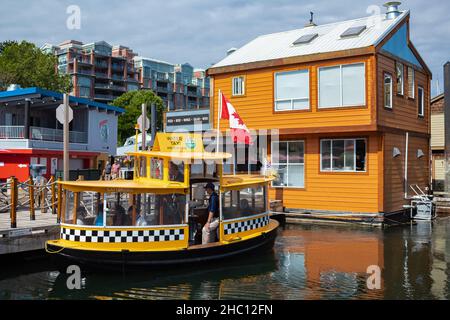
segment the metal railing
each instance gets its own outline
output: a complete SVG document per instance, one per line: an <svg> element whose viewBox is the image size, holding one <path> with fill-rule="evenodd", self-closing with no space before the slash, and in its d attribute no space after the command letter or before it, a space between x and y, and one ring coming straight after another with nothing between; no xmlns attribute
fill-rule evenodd
<svg viewBox="0 0 450 320"><path fill-rule="evenodd" d="M30 136L32 140L48 141L63 142L63 130L47 128L34 127L30 127ZM71 131L69 133L69 142L74 143L87 144L87 133L83 132Z"/></svg>
<svg viewBox="0 0 450 320"><path fill-rule="evenodd" d="M24 134L25 128L24 126L0 126L0 139L22 139L24 138Z"/></svg>

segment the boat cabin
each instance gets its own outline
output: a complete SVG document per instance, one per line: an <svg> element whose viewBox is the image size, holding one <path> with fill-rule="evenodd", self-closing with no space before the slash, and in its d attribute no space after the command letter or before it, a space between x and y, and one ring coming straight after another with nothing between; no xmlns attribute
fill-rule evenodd
<svg viewBox="0 0 450 320"><path fill-rule="evenodd" d="M61 239L48 243L64 248L115 251L127 250L136 251L180 250L202 245L202 229L208 218L208 197L204 186L211 181L215 186L215 192L219 195L220 211L219 226L216 233L216 244L224 244L251 239L259 236L268 230L270 223L267 187L273 178L264 176L238 175L228 176L222 174L223 162L232 156L226 153L209 153L204 151L201 135L191 134L158 134L152 151L128 153L135 163L133 180L89 181L61 182L63 190L62 199L58 209L61 215Z"/></svg>

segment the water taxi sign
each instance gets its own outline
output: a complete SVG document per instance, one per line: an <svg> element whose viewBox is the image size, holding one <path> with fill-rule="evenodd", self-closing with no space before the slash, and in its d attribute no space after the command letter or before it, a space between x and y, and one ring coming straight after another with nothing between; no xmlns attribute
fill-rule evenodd
<svg viewBox="0 0 450 320"><path fill-rule="evenodd" d="M202 137L200 134L176 133L158 133L156 137L154 146L152 151L169 152L197 152L201 153L204 152L204 149Z"/></svg>

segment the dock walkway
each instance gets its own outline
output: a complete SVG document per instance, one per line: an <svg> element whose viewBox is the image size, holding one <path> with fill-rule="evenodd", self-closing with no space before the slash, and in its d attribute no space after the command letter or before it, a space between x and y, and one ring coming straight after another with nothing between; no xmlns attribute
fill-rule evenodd
<svg viewBox="0 0 450 320"><path fill-rule="evenodd" d="M57 216L51 213L51 209L46 213L41 213L40 210L36 210L35 215L35 220L31 222L29 210L23 210L17 211L17 228L11 228L11 222L9 213L0 213L0 256L44 249L45 245L45 241L50 240L57 239L59 235L59 224L57 224Z"/></svg>

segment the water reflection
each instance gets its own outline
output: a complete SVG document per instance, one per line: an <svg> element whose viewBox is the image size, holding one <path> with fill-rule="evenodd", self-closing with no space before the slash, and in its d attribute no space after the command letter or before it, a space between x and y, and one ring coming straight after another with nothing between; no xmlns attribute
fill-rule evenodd
<svg viewBox="0 0 450 320"><path fill-rule="evenodd" d="M238 260L223 262L188 268L175 268L170 270L142 272L123 275L99 274L83 274L82 290L68 290L66 284L67 276L58 272L46 261L2 268L0 275L0 299L151 299L199 299L204 300L227 299L449 299L450 285L449 277L450 249L450 218L442 218L433 223L425 222L414 225L384 230L337 226L290 226L279 234L273 252L245 257ZM382 269L381 290L369 290L366 285L367 267L375 264Z"/></svg>

